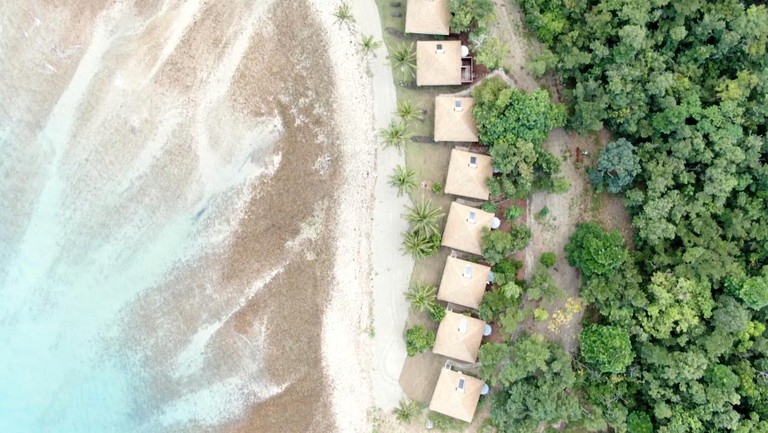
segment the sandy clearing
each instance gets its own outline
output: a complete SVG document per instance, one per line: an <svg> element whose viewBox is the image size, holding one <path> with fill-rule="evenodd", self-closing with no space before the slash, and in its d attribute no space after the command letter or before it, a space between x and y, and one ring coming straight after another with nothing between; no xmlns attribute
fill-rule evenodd
<svg viewBox="0 0 768 433"><path fill-rule="evenodd" d="M377 141L376 130L386 125L396 107L393 81L384 46L378 49L374 58L364 60L359 50L361 35L373 35L377 41L382 38L377 8L373 0L357 0L351 3L356 23L350 26L338 25L331 13L339 2L315 0L314 4L330 37L331 58L339 85L336 90L336 106L346 182L339 192L343 204L337 216L340 229L337 233L335 284L324 320L324 361L333 389L332 399L339 432L365 431L369 425L368 408L376 406L389 410L397 405L402 395L397 379L406 354L401 330L408 310L402 293L407 286L413 262L399 253L400 232L406 227L401 215L406 200L387 185L387 177L397 164L404 164L404 158L394 150L382 150ZM376 173L369 171L375 162Z"/></svg>

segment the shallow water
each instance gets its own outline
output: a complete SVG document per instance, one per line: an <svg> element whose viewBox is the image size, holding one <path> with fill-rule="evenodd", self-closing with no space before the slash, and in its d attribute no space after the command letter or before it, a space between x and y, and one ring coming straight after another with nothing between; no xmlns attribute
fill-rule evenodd
<svg viewBox="0 0 768 433"><path fill-rule="evenodd" d="M205 431L223 426L236 430L258 404L284 392L307 373L306 366L286 360L287 371L271 373L268 347L277 325L270 325L272 310L284 302L278 286L300 272L312 277L311 268L293 270L297 261L314 262L312 221L321 221L328 207L319 183L305 192L320 200L292 213L299 220L273 244L247 243L253 254L244 260L242 236L285 221L284 215L248 220L273 191L282 191L281 174L287 169L302 172L329 158L320 142L304 161L294 156L288 168L283 158L301 138L304 146L318 135L310 114L318 109L303 94L294 114L266 106L246 110L235 94L245 57L254 51L253 38L270 30L266 20L271 2L241 1L202 6L201 2L169 3L143 14L119 3L97 10L90 18L74 6L70 16L34 3L27 8L0 5L0 75L3 79L0 107L0 392L0 429L3 433L108 431L113 432ZM221 34L194 36L196 27L223 21ZM194 39L222 38L222 44L195 45ZM316 179L328 178L327 169L320 163ZM291 95L282 95L282 105L292 106ZM272 248L275 254L259 254L262 247Z"/></svg>

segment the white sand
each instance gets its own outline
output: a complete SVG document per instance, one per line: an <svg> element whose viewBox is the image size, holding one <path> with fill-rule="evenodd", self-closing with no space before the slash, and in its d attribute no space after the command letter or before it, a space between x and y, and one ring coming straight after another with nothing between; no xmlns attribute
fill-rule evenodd
<svg viewBox="0 0 768 433"><path fill-rule="evenodd" d="M413 262L399 252L400 234L407 227L401 216L405 198L398 198L395 190L387 185L387 178L397 164L404 164L404 158L395 149L382 150L375 135L378 128L385 127L395 109L395 90L384 46L376 51L376 58L369 60L371 76L366 71L366 61L358 50L363 33L382 40L378 11L374 0L356 0L351 3L356 23L351 28L337 25L332 13L340 2L333 0L312 0L313 5L328 32L332 65L336 73L336 107L346 181L340 193L344 204L338 216L338 240L334 273L335 284L324 322L324 353L325 369L332 382L332 402L339 432L366 431L370 429L367 411L374 406L388 410L396 406L403 394L397 380L406 355L402 332L407 312L407 306L403 294L409 280ZM372 323L375 336L368 334Z"/></svg>

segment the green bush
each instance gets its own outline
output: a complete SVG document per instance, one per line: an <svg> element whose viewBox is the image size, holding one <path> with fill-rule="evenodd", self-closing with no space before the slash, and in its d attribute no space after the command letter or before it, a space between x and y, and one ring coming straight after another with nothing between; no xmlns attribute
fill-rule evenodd
<svg viewBox="0 0 768 433"><path fill-rule="evenodd" d="M549 312L544 308L535 308L533 311L534 320L538 322L546 321L549 317Z"/></svg>
<svg viewBox="0 0 768 433"><path fill-rule="evenodd" d="M550 273L544 266L537 266L534 270L532 278L528 285L526 292L529 299L534 300L539 300L543 298L546 301L552 301L564 299L567 295L564 289L560 288L555 282Z"/></svg>
<svg viewBox="0 0 768 433"><path fill-rule="evenodd" d="M432 320L438 323L446 316L446 308L443 306L438 304L436 305L427 311L429 315Z"/></svg>
<svg viewBox="0 0 768 433"><path fill-rule="evenodd" d="M534 219L538 222L541 223L548 215L549 217L550 209L546 206L541 209L534 215Z"/></svg>
<svg viewBox="0 0 768 433"><path fill-rule="evenodd" d="M523 215L524 211L521 207L515 205L511 205L505 210L504 214L504 218L509 222L514 223L519 217Z"/></svg>
<svg viewBox="0 0 768 433"><path fill-rule="evenodd" d="M547 268L552 268L556 263L556 256L554 252L543 252L540 257L540 263Z"/></svg>
<svg viewBox="0 0 768 433"><path fill-rule="evenodd" d="M495 321L500 314L510 309L517 309L520 302L520 296L522 289L516 284L511 282L503 286L485 293L479 307L478 312L479 318L487 322Z"/></svg>
<svg viewBox="0 0 768 433"><path fill-rule="evenodd" d="M495 264L506 258L509 255L526 247L531 237L531 232L526 226L513 226L509 232L504 232L500 230L490 230L484 227L481 241L483 256L490 264Z"/></svg>
<svg viewBox="0 0 768 433"><path fill-rule="evenodd" d="M425 352L429 350L433 347L435 340L435 332L428 329L421 325L414 325L406 331L406 347L408 356L413 356L419 353Z"/></svg>
<svg viewBox="0 0 768 433"><path fill-rule="evenodd" d="M436 182L434 182L431 187L432 192L437 195L441 195L443 192L443 187L442 183Z"/></svg>
<svg viewBox="0 0 768 433"><path fill-rule="evenodd" d="M497 211L497 206L492 202L484 202L480 207L483 211L495 214Z"/></svg>

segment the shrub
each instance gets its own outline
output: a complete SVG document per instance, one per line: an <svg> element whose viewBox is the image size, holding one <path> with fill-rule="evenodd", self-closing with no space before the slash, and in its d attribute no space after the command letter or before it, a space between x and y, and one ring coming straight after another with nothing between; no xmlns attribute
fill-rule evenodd
<svg viewBox="0 0 768 433"><path fill-rule="evenodd" d="M497 211L497 206L492 202L484 202L480 207L483 211L495 214Z"/></svg>
<svg viewBox="0 0 768 433"><path fill-rule="evenodd" d="M542 266L537 266L534 270L533 275L526 291L528 298L532 300L538 300L543 299L547 301L552 301L565 298L566 294L565 290L557 286L548 270Z"/></svg>
<svg viewBox="0 0 768 433"><path fill-rule="evenodd" d="M552 268L556 263L556 256L554 252L545 252L541 254L540 259L540 263L547 268Z"/></svg>
<svg viewBox="0 0 768 433"><path fill-rule="evenodd" d="M505 210L504 214L504 218L509 222L514 223L519 217L523 215L524 211L521 207L515 205L511 205Z"/></svg>
<svg viewBox="0 0 768 433"><path fill-rule="evenodd" d="M446 309L443 305L436 304L435 306L428 310L429 315L432 320L437 323L441 322L446 315Z"/></svg>
<svg viewBox="0 0 768 433"><path fill-rule="evenodd" d="M479 318L487 322L493 321L502 313L510 309L516 309L519 305L519 301L522 290L516 283L511 282L503 286L491 291L487 291L484 295L482 300L479 306L478 313Z"/></svg>
<svg viewBox="0 0 768 433"><path fill-rule="evenodd" d="M482 37L475 39L473 45L475 46L476 56L476 61L480 64L484 65L490 70L495 70L500 68L504 63L506 56L510 49L509 45L502 39L494 35L483 34Z"/></svg>
<svg viewBox="0 0 768 433"><path fill-rule="evenodd" d="M530 230L524 226L513 226L509 233L498 230L491 230L484 228L481 242L483 255L486 260L493 265L501 261L514 252L521 250L528 244L531 236Z"/></svg>
<svg viewBox="0 0 768 433"><path fill-rule="evenodd" d="M514 281L518 271L520 269L523 267L523 263L517 260L513 259L504 259L499 261L499 262L492 266L492 270L497 278L496 282L500 285L503 285L506 281L499 281L499 276L505 277L509 281Z"/></svg>
<svg viewBox="0 0 768 433"><path fill-rule="evenodd" d="M544 308L535 308L533 311L534 320L538 322L546 321L549 317L549 312Z"/></svg>
<svg viewBox="0 0 768 433"><path fill-rule="evenodd" d="M550 212L549 208L545 206L536 213L534 217L535 220L540 223L543 220L548 216Z"/></svg>
<svg viewBox="0 0 768 433"><path fill-rule="evenodd" d="M585 362L603 373L623 373L631 363L634 356L628 332L622 328L612 326L592 325L582 330L579 336L582 357Z"/></svg>
<svg viewBox="0 0 768 433"><path fill-rule="evenodd" d="M431 189L433 193L437 195L441 195L443 192L443 186L441 183L437 182L436 182L432 184Z"/></svg>
<svg viewBox="0 0 768 433"><path fill-rule="evenodd" d="M408 356L413 356L419 353L425 352L429 350L433 347L435 340L435 332L427 329L423 326L419 325L414 325L406 331L406 347Z"/></svg>

